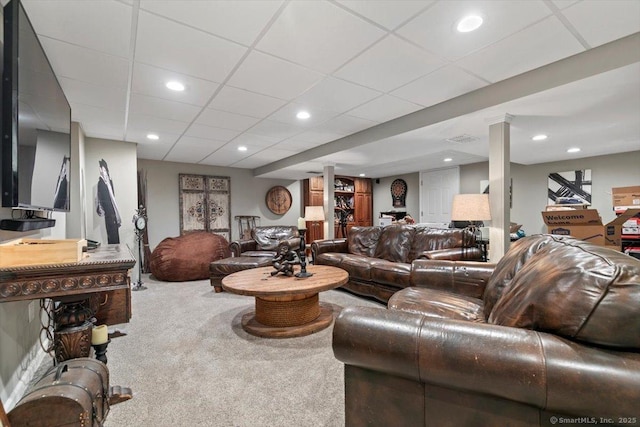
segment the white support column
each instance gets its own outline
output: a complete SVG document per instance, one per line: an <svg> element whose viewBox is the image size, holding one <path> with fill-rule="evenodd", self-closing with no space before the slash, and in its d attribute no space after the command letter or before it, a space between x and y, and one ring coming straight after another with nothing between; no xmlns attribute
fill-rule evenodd
<svg viewBox="0 0 640 427"><path fill-rule="evenodd" d="M334 207L334 193L335 189L334 184L335 172L335 168L334 164L325 164L323 170L323 204L325 217L324 228L324 233L325 239L335 239Z"/></svg>
<svg viewBox="0 0 640 427"><path fill-rule="evenodd" d="M506 114L488 121L489 125L489 176L490 192L489 197L491 213L491 224L489 237L490 241L490 262L498 262L508 249L510 242L509 228L510 224L510 185L511 181L510 172L510 122L514 119L512 115Z"/></svg>

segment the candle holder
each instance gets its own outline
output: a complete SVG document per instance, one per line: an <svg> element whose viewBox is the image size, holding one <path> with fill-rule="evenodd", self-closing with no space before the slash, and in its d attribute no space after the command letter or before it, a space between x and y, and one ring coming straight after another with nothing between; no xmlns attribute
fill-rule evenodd
<svg viewBox="0 0 640 427"><path fill-rule="evenodd" d="M93 349L94 347L95 354L95 358L100 361L106 364L107 364L107 358L106 356L107 348L111 340L109 338L105 343L97 344L92 344Z"/></svg>
<svg viewBox="0 0 640 427"><path fill-rule="evenodd" d="M306 267L306 244L305 239L306 229L299 229L299 231L301 236L300 241L300 248L299 252L300 264L301 268L300 272L296 273L295 276L299 278L305 278L310 277L314 274L307 272Z"/></svg>

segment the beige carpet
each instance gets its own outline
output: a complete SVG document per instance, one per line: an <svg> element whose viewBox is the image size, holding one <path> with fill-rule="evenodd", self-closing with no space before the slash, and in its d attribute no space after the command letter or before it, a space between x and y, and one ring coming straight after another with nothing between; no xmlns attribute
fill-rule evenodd
<svg viewBox="0 0 640 427"><path fill-rule="evenodd" d="M287 426L344 426L344 398L343 365L333 357L331 345L332 326L320 332L306 337L283 339L265 339L248 335L240 326L241 315L253 307L253 298L225 293L214 294L208 280L179 283L159 282L144 276L145 290L132 292L133 318L125 327L127 335L113 339L107 353L112 385L130 385L134 394L134 399L112 407L106 423L106 427L127 426L137 427L192 426L282 427ZM342 291L329 291L320 294L321 301L332 304L336 312L345 306L360 305L383 306Z"/></svg>

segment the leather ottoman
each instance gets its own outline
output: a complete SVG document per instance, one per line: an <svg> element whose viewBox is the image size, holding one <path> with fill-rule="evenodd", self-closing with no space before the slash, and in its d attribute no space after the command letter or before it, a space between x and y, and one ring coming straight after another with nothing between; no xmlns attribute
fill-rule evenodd
<svg viewBox="0 0 640 427"><path fill-rule="evenodd" d="M221 282L224 277L228 275L236 272L254 268L270 266L274 257L239 256L241 257L231 257L218 260L211 262L209 267L211 287L213 286L215 292L222 292L223 290Z"/></svg>

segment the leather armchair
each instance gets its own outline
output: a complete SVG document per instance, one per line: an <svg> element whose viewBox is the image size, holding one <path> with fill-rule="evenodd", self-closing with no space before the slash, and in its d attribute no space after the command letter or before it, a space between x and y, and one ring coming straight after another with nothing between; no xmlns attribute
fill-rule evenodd
<svg viewBox="0 0 640 427"><path fill-rule="evenodd" d="M278 247L284 240L292 248L297 248L300 244L300 236L297 226L288 226L276 225L274 226L260 226L256 227L251 230L251 239L236 240L228 244L233 257L237 257L241 256L246 257L274 257L277 253Z"/></svg>
<svg viewBox="0 0 640 427"><path fill-rule="evenodd" d="M640 261L616 251L573 239L540 234L522 239L514 244L497 264L456 261L414 260L414 274L419 274L422 287L410 287L393 294L388 303L388 309L349 307L339 315L334 326L333 347L335 357L345 363L345 404L346 426L396 426L526 426L583 425L594 420L600 423L640 425Z"/></svg>

